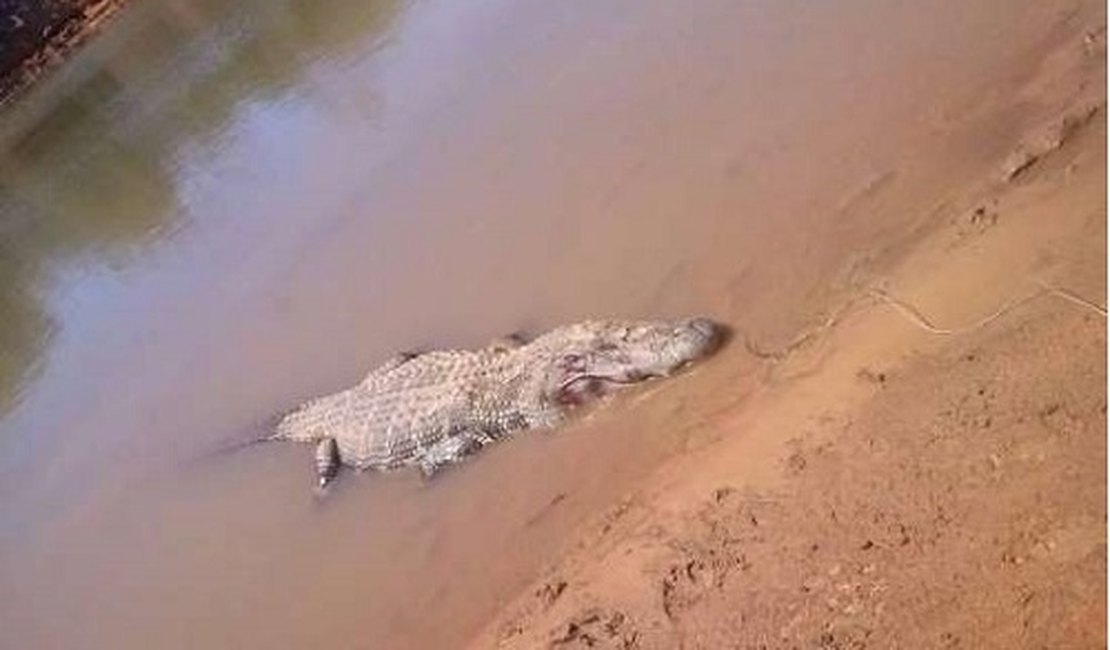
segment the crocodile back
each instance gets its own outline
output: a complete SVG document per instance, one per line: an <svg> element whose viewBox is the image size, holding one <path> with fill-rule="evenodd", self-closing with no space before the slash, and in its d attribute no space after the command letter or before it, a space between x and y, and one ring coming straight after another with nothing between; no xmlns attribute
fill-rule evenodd
<svg viewBox="0 0 1110 650"><path fill-rule="evenodd" d="M278 435L288 439L309 442L330 436L335 437L343 463L358 468L390 469L408 464L438 443L465 432L496 438L529 425L517 404L520 393L522 358L518 351L432 351L399 365L373 372L360 384L350 389L312 401L282 419L277 428Z"/></svg>

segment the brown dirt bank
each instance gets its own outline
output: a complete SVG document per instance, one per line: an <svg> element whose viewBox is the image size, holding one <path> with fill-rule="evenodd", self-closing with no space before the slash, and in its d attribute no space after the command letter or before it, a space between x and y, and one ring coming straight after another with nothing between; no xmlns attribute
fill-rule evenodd
<svg viewBox="0 0 1110 650"><path fill-rule="evenodd" d="M755 395L714 423L719 441L677 459L581 532L580 541L486 628L473 647L536 648L1092 648L1106 645L1106 325L1105 321L1106 147L1103 31L1097 27L1051 51L1022 89L1027 117L1041 111L1038 123L988 178L970 179L959 200L943 206L934 222L892 255L858 295L785 354L765 355L768 381Z"/></svg>
<svg viewBox="0 0 1110 650"><path fill-rule="evenodd" d="M124 4L124 0L0 0L0 106L5 103L59 63L77 47L83 43L112 15Z"/></svg>

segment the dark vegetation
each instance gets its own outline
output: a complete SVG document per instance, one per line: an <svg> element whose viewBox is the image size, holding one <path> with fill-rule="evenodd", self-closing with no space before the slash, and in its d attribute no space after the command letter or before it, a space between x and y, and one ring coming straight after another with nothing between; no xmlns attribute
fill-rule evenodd
<svg viewBox="0 0 1110 650"><path fill-rule="evenodd" d="M0 102L3 102L37 78L51 66L62 60L68 50L80 44L89 33L121 4L122 0L0 0Z"/></svg>

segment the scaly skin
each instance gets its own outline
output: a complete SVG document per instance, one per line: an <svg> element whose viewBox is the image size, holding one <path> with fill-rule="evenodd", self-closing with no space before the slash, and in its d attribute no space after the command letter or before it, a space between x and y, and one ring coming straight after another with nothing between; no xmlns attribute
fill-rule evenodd
<svg viewBox="0 0 1110 650"><path fill-rule="evenodd" d="M653 377L668 376L682 367L713 352L720 342L721 329L706 319L693 319L676 322L587 322L556 329L528 343L505 339L479 351L439 351L416 355L400 355L373 371L352 388L313 400L281 418L271 439L317 444L316 463L321 488L333 478L341 465L356 468L386 470L415 465L429 475L516 431L552 427L564 419L568 410L609 386L634 383Z"/></svg>

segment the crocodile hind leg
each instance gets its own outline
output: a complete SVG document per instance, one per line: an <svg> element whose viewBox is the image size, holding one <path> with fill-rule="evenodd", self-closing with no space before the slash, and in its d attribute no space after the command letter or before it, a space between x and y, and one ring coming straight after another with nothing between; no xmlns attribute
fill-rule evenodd
<svg viewBox="0 0 1110 650"><path fill-rule="evenodd" d="M319 489L324 489L337 475L340 465L340 460L337 443L334 438L329 437L321 439L315 450L315 464Z"/></svg>

